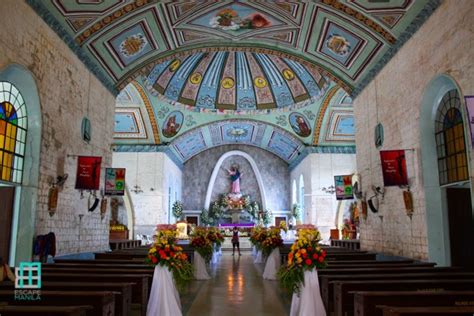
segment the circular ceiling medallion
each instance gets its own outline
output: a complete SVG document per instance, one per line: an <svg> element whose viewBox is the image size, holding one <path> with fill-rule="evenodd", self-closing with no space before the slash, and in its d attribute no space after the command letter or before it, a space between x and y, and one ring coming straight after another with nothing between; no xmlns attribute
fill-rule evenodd
<svg viewBox="0 0 474 316"><path fill-rule="evenodd" d="M267 81L262 77L259 76L254 79L254 83L257 88L263 88L267 86Z"/></svg>
<svg viewBox="0 0 474 316"><path fill-rule="evenodd" d="M283 76L284 76L286 80L290 81L294 79L295 75L294 72L287 68L283 70Z"/></svg>
<svg viewBox="0 0 474 316"><path fill-rule="evenodd" d="M189 81L193 84L199 84L201 82L202 78L202 74L198 72L194 72L196 73L193 73L190 77Z"/></svg>
<svg viewBox="0 0 474 316"><path fill-rule="evenodd" d="M181 61L178 59L176 59L172 61L169 67L169 71L171 72L175 72L179 67L181 65Z"/></svg>
<svg viewBox="0 0 474 316"><path fill-rule="evenodd" d="M224 77L226 78L222 79L221 86L226 89L229 89L234 87L234 79L233 79L229 77Z"/></svg>

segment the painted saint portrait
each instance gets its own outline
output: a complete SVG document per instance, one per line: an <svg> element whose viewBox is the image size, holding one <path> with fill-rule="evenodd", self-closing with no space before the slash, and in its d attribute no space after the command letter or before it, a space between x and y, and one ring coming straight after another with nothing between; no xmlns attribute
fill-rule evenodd
<svg viewBox="0 0 474 316"><path fill-rule="evenodd" d="M184 118L183 114L179 111L172 111L167 117L163 125L162 132L163 136L170 138L176 136L180 129L183 124Z"/></svg>
<svg viewBox="0 0 474 316"><path fill-rule="evenodd" d="M295 133L301 137L307 137L311 135L311 129L310 125L308 121L302 114L294 112L290 114L289 119L290 124Z"/></svg>

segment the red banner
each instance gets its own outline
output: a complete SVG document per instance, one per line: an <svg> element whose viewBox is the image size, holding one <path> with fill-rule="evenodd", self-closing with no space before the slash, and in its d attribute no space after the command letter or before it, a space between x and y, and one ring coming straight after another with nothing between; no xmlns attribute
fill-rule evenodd
<svg viewBox="0 0 474 316"><path fill-rule="evenodd" d="M98 190L100 185L100 179L101 163L102 157L94 157L78 156L78 165L76 179L76 184L74 188L84 190Z"/></svg>
<svg viewBox="0 0 474 316"><path fill-rule="evenodd" d="M408 185L408 180L406 168L405 150L392 150L390 151L380 151L381 160L384 183L384 186L397 186Z"/></svg>

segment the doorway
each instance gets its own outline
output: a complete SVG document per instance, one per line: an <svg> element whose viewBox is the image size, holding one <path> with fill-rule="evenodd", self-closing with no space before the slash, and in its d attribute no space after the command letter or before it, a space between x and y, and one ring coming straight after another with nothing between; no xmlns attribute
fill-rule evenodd
<svg viewBox="0 0 474 316"><path fill-rule="evenodd" d="M286 222L287 220L286 216L276 216L275 219L275 226L278 227L279 227L281 222L284 221ZM287 222L286 224L288 224Z"/></svg>
<svg viewBox="0 0 474 316"><path fill-rule="evenodd" d="M472 245L472 241L474 237L473 232L471 194L470 189L464 188L447 188L446 192L447 196L449 231L451 255L451 266L470 266L474 265L474 251Z"/></svg>
<svg viewBox="0 0 474 316"><path fill-rule="evenodd" d="M11 233L14 201L15 189L14 187L0 187L0 262L8 263L9 261L11 238Z"/></svg>

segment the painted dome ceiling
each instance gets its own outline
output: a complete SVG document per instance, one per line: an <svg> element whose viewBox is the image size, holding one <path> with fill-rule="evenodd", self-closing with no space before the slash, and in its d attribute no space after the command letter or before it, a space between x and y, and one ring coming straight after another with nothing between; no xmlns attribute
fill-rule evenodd
<svg viewBox="0 0 474 316"><path fill-rule="evenodd" d="M149 73L155 66L168 60L172 55L185 54L199 58L196 52L217 49L223 50L231 48L238 50L254 49L258 54L264 52L282 57L298 58L308 64L318 68L353 96L357 95L439 5L439 0L394 0L386 1L352 0L287 1L195 1L120 0L74 1L70 0L26 0L60 36L99 79L115 94L139 76ZM279 100L273 100L277 107Z"/></svg>
<svg viewBox="0 0 474 316"><path fill-rule="evenodd" d="M225 110L261 110L293 106L304 101L317 99L323 95L328 86L328 82L315 67L306 67L296 61L263 53L217 51L219 52L200 52L171 59L155 66L148 75L146 79L146 87L154 95L164 95L168 100L199 108Z"/></svg>

